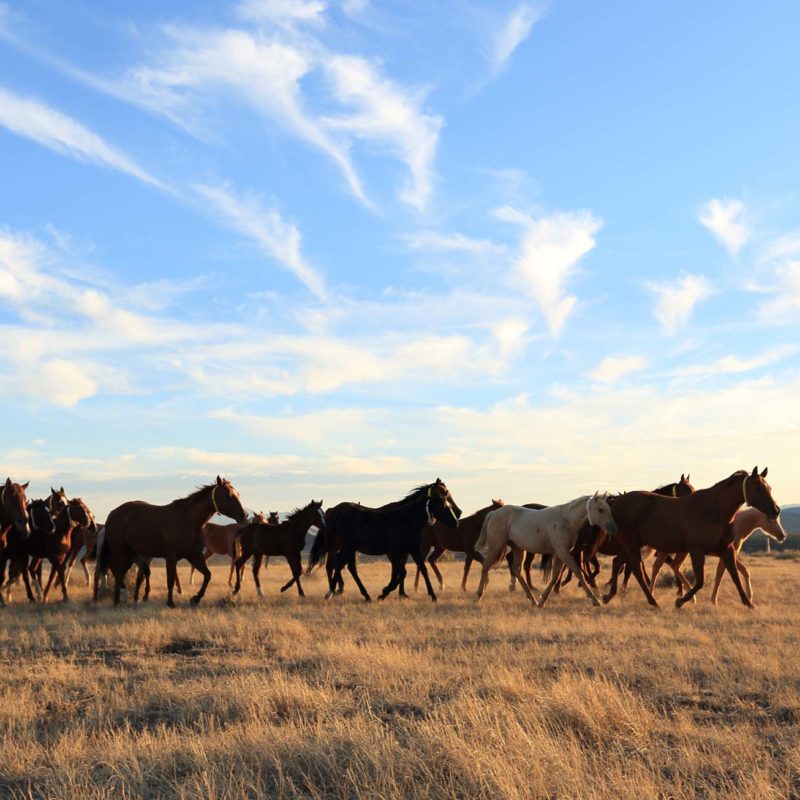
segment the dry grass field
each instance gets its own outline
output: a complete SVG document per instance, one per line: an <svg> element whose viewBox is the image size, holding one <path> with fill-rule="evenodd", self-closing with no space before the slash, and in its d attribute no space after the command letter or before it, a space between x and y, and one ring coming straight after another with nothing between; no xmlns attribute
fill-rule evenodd
<svg viewBox="0 0 800 800"><path fill-rule="evenodd" d="M0 796L24 798L400 798L787 798L800 796L800 669L798 665L799 561L751 556L757 608L749 612L736 601L730 581L723 588L720 608L710 606L708 586L696 606L675 611L666 585L657 594L665 609L650 611L637 588L605 609L593 609L573 583L544 610L531 610L519 592L508 594L506 570L495 571L481 606L459 591L460 563L443 564L448 586L437 605L423 594L365 605L349 580L346 595L326 603L320 574L304 580L308 598L277 594L289 568L279 559L265 573L266 600L257 603L249 574L238 603L227 601L227 566L216 565L208 599L199 609L189 608L184 594L176 611L164 607L164 571L154 569L154 599L146 606L112 609L107 598L98 609L87 603L88 591L76 579L72 604L28 607L18 587L12 607L0 609L2 669L0 713ZM388 562L363 566L366 585L375 592L388 580Z"/></svg>

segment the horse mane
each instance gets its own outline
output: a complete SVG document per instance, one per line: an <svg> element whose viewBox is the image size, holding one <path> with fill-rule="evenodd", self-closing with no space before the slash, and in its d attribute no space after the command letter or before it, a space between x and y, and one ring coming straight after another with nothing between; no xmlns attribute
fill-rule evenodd
<svg viewBox="0 0 800 800"><path fill-rule="evenodd" d="M410 500L415 499L424 493L427 493L430 488L435 484L433 482L428 484L423 484L412 489L406 496L403 500Z"/></svg>
<svg viewBox="0 0 800 800"><path fill-rule="evenodd" d="M216 482L212 482L212 483L196 487L195 489L185 496L178 499L185 500L193 499L201 495L205 491L212 490L217 485Z"/></svg>
<svg viewBox="0 0 800 800"><path fill-rule="evenodd" d="M290 512L288 514L284 522L289 522L293 520L296 516L308 509L314 502L313 500L303 507L296 507Z"/></svg>
<svg viewBox="0 0 800 800"><path fill-rule="evenodd" d="M745 470L738 470L728 477L715 483L711 488L719 487L727 484L731 482L735 479L741 480L747 477L749 473Z"/></svg>

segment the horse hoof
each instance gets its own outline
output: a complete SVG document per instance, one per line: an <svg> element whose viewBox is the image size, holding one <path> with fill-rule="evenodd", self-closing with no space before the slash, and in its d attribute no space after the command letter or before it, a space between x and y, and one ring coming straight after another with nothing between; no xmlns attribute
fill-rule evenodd
<svg viewBox="0 0 800 800"><path fill-rule="evenodd" d="M612 598L613 597L609 594L603 595L602 602L604 605L609 603Z"/></svg>
<svg viewBox="0 0 800 800"><path fill-rule="evenodd" d="M438 602L438 598L435 596L431 596L431 601L434 603Z"/></svg>
<svg viewBox="0 0 800 800"><path fill-rule="evenodd" d="M366 603L371 603L371 598L369 597L365 597L364 599ZM381 598L380 598L378 599L383 599Z"/></svg>
<svg viewBox="0 0 800 800"><path fill-rule="evenodd" d="M176 605L174 601L170 600L167 601L167 606L170 608L176 608Z"/></svg>
<svg viewBox="0 0 800 800"><path fill-rule="evenodd" d="M329 600L330 600L333 594L333 593L329 591L325 594L324 599Z"/></svg>
<svg viewBox="0 0 800 800"><path fill-rule="evenodd" d="M684 601L682 597L680 597L676 599L675 604L676 608L680 609L684 605Z"/></svg>
<svg viewBox="0 0 800 800"><path fill-rule="evenodd" d="M190 598L190 603L196 606L200 604L201 598L198 594Z"/></svg>

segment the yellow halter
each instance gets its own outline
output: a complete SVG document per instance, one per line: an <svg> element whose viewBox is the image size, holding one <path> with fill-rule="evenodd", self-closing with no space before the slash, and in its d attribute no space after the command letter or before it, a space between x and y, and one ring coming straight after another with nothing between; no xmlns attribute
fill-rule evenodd
<svg viewBox="0 0 800 800"><path fill-rule="evenodd" d="M215 484L213 488L212 487L211 498L212 504L216 513L220 515L220 512L215 499L215 492L217 487Z"/></svg>
<svg viewBox="0 0 800 800"><path fill-rule="evenodd" d="M746 487L746 482L749 476L750 475L746 475L743 481L742 487L745 507L750 505L747 498Z"/></svg>
<svg viewBox="0 0 800 800"><path fill-rule="evenodd" d="M7 486L4 485L2 491L0 495L0 506L4 507L5 505L5 497Z"/></svg>
<svg viewBox="0 0 800 800"><path fill-rule="evenodd" d="M676 489L677 489L676 485L673 484L672 489L672 495L674 498L678 496L677 495Z"/></svg>

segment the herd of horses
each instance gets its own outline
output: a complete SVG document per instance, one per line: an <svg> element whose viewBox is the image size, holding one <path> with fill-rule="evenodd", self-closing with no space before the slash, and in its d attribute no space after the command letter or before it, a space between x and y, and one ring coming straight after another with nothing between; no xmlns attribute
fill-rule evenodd
<svg viewBox="0 0 800 800"><path fill-rule="evenodd" d="M617 592L619 576L634 577L651 606L659 606L653 594L657 573L666 562L676 575L677 608L692 600L704 584L705 559L709 554L720 558L711 600L716 603L720 582L727 569L744 605L752 607L752 589L749 572L739 557L742 543L757 528L780 542L786 538L767 479L767 469L750 471L738 471L710 487L696 490L686 477L655 490L581 496L561 505L508 505L499 500L465 517L442 479L416 487L403 498L375 509L349 501L324 510L322 501L312 501L280 520L277 513L248 515L232 482L221 478L163 506L131 500L110 511L104 525L98 525L85 502L53 488L46 499L27 500L25 485L7 479L0 494L0 602L7 603L14 583L21 578L30 602L45 601L51 586L59 586L66 602L71 571L76 561L82 565L88 586L92 580L86 562L95 557L94 601L109 571L114 578L113 602L119 604L128 571L136 567L134 602L144 585L143 600L150 594L150 564L153 558L166 559L167 605L174 607L174 591L181 592L176 563L185 558L202 577L202 584L190 602L200 604L212 576L206 562L214 552L231 556L230 582L238 595L244 567L251 558L255 586L260 596L259 570L265 557L284 556L293 576L280 590L295 586L302 597L302 556L308 532L316 530L305 573L325 561L329 598L343 591L345 566L365 600L372 599L358 574L357 554L389 557L391 578L378 597L382 600L395 590L405 597L406 563L412 559L432 601L438 599L425 564L429 564L442 591L444 583L436 562L446 550L465 554L462 591L474 560L482 564L477 600L483 596L492 569L507 558L513 589L517 582L533 605L543 607L552 593L573 576L594 605L599 605L597 577L600 570L598 555L612 556L611 575L602 602L609 602ZM538 553L546 585L541 593L533 584L530 567ZM690 583L680 568L688 556L695 577ZM235 520L228 526L209 522L215 514ZM42 589L42 562L52 565L46 586ZM649 575L643 560L650 553L656 555Z"/></svg>

